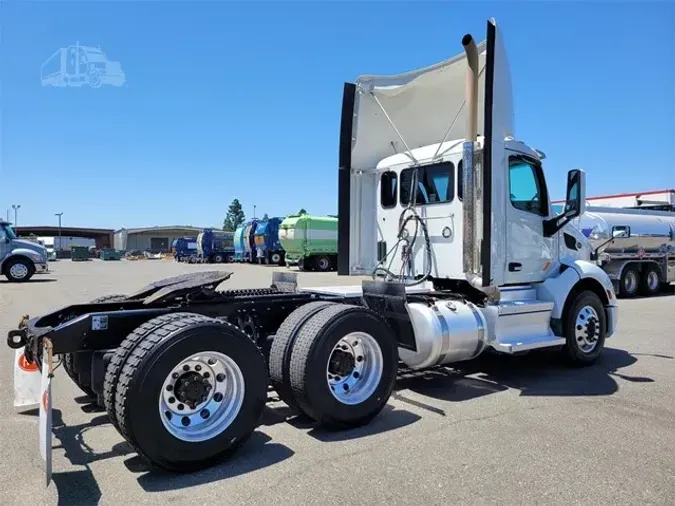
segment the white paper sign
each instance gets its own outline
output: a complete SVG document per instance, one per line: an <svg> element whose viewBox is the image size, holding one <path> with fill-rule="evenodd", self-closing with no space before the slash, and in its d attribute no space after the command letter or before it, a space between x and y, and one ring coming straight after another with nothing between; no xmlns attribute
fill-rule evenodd
<svg viewBox="0 0 675 506"><path fill-rule="evenodd" d="M39 432L40 452L44 462L45 468L46 486L50 485L52 473L52 420L51 397L51 379L49 369L50 369L48 357L48 354L45 350L42 368L41 387L41 399L39 411Z"/></svg>

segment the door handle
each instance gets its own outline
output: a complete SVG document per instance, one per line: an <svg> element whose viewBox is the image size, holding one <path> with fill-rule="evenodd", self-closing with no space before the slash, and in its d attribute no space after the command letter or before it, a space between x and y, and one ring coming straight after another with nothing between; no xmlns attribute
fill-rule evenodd
<svg viewBox="0 0 675 506"><path fill-rule="evenodd" d="M521 271L522 267L522 263L512 262L508 264L508 268L510 272L517 272Z"/></svg>

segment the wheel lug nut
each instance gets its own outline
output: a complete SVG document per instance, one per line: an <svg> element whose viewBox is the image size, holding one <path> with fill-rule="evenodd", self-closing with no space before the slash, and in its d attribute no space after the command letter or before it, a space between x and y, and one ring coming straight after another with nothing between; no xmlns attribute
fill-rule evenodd
<svg viewBox="0 0 675 506"><path fill-rule="evenodd" d="M169 403L172 404L175 402L175 398L174 397L170 397L168 400Z"/></svg>
<svg viewBox="0 0 675 506"><path fill-rule="evenodd" d="M175 371L172 375L173 380L174 379L178 379L179 378L179 374L176 372Z"/></svg>
<svg viewBox="0 0 675 506"><path fill-rule="evenodd" d="M349 385L345 383L344 385L343 383L343 388L345 391L349 390Z"/></svg>
<svg viewBox="0 0 675 506"><path fill-rule="evenodd" d="M360 356L360 355L356 357L356 361L359 362L363 361L363 356Z"/></svg>
<svg viewBox="0 0 675 506"><path fill-rule="evenodd" d="M223 394L219 392L215 394L213 398L215 402L221 402L223 398Z"/></svg>
<svg viewBox="0 0 675 506"><path fill-rule="evenodd" d="M348 346L344 344L341 346L342 350L346 351L348 350Z"/></svg>
<svg viewBox="0 0 675 506"><path fill-rule="evenodd" d="M354 379L355 378L359 378L360 376L359 372L357 371L356 370L353 374Z"/></svg>
<svg viewBox="0 0 675 506"><path fill-rule="evenodd" d="M225 375L224 373L220 373L216 376L216 380L219 382L221 382L225 380Z"/></svg>
<svg viewBox="0 0 675 506"><path fill-rule="evenodd" d="M212 366L216 364L216 360L212 358L209 358L207 362L208 362L208 364Z"/></svg>
<svg viewBox="0 0 675 506"><path fill-rule="evenodd" d="M210 373L207 371L203 373L203 377L205 378L209 378L210 377Z"/></svg>
<svg viewBox="0 0 675 506"><path fill-rule="evenodd" d="M178 411L179 410L183 410L184 408L184 404L179 403L177 406Z"/></svg>
<svg viewBox="0 0 675 506"><path fill-rule="evenodd" d="M184 416L181 421L181 422L183 426L187 426L190 425L190 418L186 416Z"/></svg>
<svg viewBox="0 0 675 506"><path fill-rule="evenodd" d="M190 370L190 366L187 364L186 363L183 367L184 372L185 371L189 371Z"/></svg>
<svg viewBox="0 0 675 506"><path fill-rule="evenodd" d="M202 411L201 409L200 415L203 419L207 419L210 415L210 413L208 409L203 409Z"/></svg>
<svg viewBox="0 0 675 506"><path fill-rule="evenodd" d="M173 385L167 385L166 390L168 391L172 391L173 389Z"/></svg>
<svg viewBox="0 0 675 506"><path fill-rule="evenodd" d="M195 370L199 372L199 370L200 372L202 368L201 365L196 365L195 368Z"/></svg>

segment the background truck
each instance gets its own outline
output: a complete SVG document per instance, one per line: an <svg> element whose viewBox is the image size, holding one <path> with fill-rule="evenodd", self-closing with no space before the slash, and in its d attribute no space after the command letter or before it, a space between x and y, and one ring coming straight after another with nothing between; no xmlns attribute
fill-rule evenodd
<svg viewBox="0 0 675 506"><path fill-rule="evenodd" d="M276 217L271 218L264 219L259 222L255 231L254 240L256 251L256 258L259 263L284 265L284 251L279 240L279 228L284 218Z"/></svg>
<svg viewBox="0 0 675 506"><path fill-rule="evenodd" d="M285 252L285 260L287 265L297 265L300 270L328 271L337 269L337 262L338 218L329 216L312 216L308 214L301 215L291 215L285 218L281 224L279 232L279 240Z"/></svg>
<svg viewBox="0 0 675 506"><path fill-rule="evenodd" d="M593 257L613 282L619 295L625 297L633 297L639 294L649 296L658 294L664 286L675 281L675 213L666 211L626 209L594 206L586 208L586 212L572 222L589 239Z"/></svg>
<svg viewBox="0 0 675 506"><path fill-rule="evenodd" d="M86 84L93 88L97 88L104 84L109 84L115 86L122 86L125 82L125 75L119 62L108 61L106 55L98 48L81 46L78 41L77 45L62 48L57 51L43 63L41 70L41 81L43 86L49 85L58 87L69 86L74 86L78 87Z"/></svg>
<svg viewBox="0 0 675 506"><path fill-rule="evenodd" d="M585 177L583 170L568 171L565 211L560 216L552 211L543 166L544 154L515 138L509 67L501 35L493 19L488 21L486 41L477 45L470 34L462 38L464 53L432 66L396 76L364 76L344 87L339 153L338 200L338 268L342 274L370 275L373 279L357 284L299 288L292 272L274 272L270 288L218 290L231 272L198 272L160 280L130 294L120 294L62 308L41 316L24 318L7 336L9 346L24 353L27 364L42 366L44 391L38 393L42 449L48 472L51 468L50 385L55 360L61 359L71 379L106 409L111 422L141 457L158 467L186 472L214 465L240 448L260 425L270 385L288 406L324 427L339 429L363 426L377 416L391 397L400 363L412 371L474 359L487 349L507 356L540 348L558 349L572 366L595 364L616 327L618 308L613 286L607 274L589 258L588 239L569 222L584 213ZM312 217L297 217L285 230L293 237L312 227ZM15 386L19 392L21 368L15 368ZM378 242L388 244L384 255L378 255ZM462 164L461 183L457 183L457 167ZM462 199L456 198L458 184L462 186ZM392 146L404 146L393 157Z"/></svg>
<svg viewBox="0 0 675 506"><path fill-rule="evenodd" d="M664 189L662 190L654 190L642 192L634 192L602 196L588 197L587 200L590 206L595 207L605 207L631 209L639 209L659 211L675 211L675 189ZM554 204L561 207L563 202L557 200Z"/></svg>
<svg viewBox="0 0 675 506"><path fill-rule="evenodd" d="M171 249L175 261L181 262L188 261L188 259L197 256L197 237L178 237L172 242Z"/></svg>
<svg viewBox="0 0 675 506"><path fill-rule="evenodd" d="M234 233L235 262L243 262L244 260L245 244L246 240L245 236L246 224L244 223L237 228Z"/></svg>
<svg viewBox="0 0 675 506"><path fill-rule="evenodd" d="M48 272L48 254L46 248L36 241L18 239L10 223L0 219L0 272L11 282L25 282L31 279L34 274Z"/></svg>
<svg viewBox="0 0 675 506"><path fill-rule="evenodd" d="M222 263L226 262L230 263L234 261L235 250L234 247L234 233L225 231L210 229L205 229L197 236L197 253L198 261L204 263Z"/></svg>
<svg viewBox="0 0 675 506"><path fill-rule="evenodd" d="M247 222L244 228L243 235L243 261L249 263L255 262L257 253L256 250L255 239L255 235L259 220L254 218Z"/></svg>

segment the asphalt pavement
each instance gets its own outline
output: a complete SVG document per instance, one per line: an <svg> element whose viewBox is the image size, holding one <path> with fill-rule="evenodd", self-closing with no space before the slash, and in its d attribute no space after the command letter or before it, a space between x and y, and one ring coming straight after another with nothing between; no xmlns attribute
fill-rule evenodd
<svg viewBox="0 0 675 506"><path fill-rule="evenodd" d="M675 299L673 293L647 299L621 300L618 333L607 341L603 359L591 368L571 369L547 352L518 357L485 357L462 367L400 378L386 410L369 425L352 431L334 433L314 428L308 420L296 416L282 402L270 402L259 430L232 459L205 471L187 475L176 475L149 470L109 422L106 413L93 407L60 368L53 382L54 428L54 474L52 484L46 489L38 445L38 417L35 409L22 412L13 407L13 350L0 345L0 496L2 506L36 504L260 504L454 504L469 505L562 504L674 505L675 501ZM52 263L52 272L20 286L0 280L0 331L4 337L24 314L38 315L71 303L83 302L100 295L129 292L160 278L209 267L161 261L75 262L64 260ZM227 287L269 287L273 267L222 264L216 268L235 272ZM301 273L300 285L355 284L360 280L319 273Z"/></svg>

